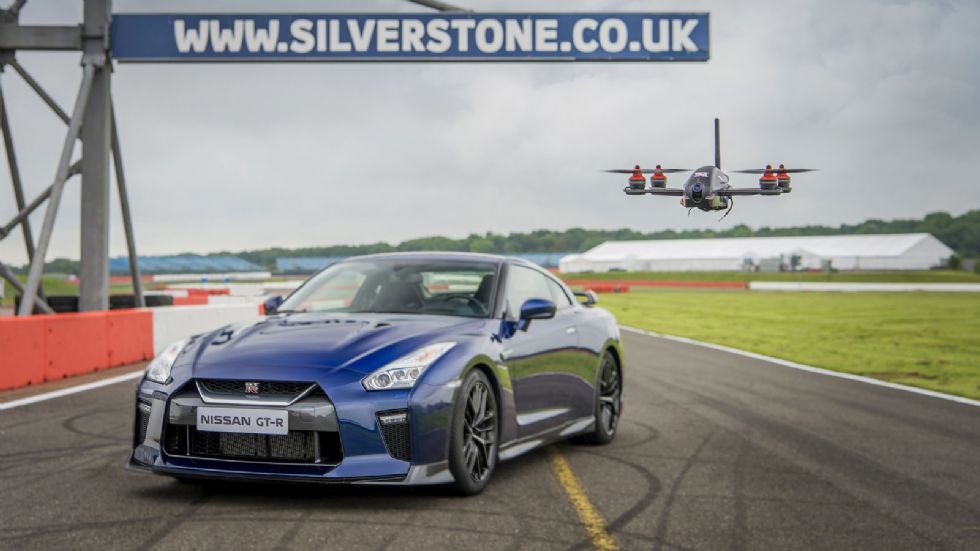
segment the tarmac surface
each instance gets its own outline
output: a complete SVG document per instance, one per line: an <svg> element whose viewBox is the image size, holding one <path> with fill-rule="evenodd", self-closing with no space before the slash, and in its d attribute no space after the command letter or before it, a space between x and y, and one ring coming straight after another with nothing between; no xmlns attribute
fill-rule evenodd
<svg viewBox="0 0 980 551"><path fill-rule="evenodd" d="M605 447L559 444L558 448L621 549L980 549L980 408L886 388L791 369L711 349L626 333L626 409L616 441ZM488 489L480 497L457 498L438 488L322 487L247 484L189 485L162 477L123 471L131 442L133 381L0 412L0 549L230 549L234 548L415 549L591 549L593 543L550 466L546 449L500 464Z"/></svg>

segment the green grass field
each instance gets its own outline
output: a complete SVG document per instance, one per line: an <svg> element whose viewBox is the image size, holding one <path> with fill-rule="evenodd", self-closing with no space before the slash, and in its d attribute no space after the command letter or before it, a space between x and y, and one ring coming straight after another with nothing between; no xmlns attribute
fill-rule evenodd
<svg viewBox="0 0 980 551"><path fill-rule="evenodd" d="M925 271L845 272L777 272L771 273L749 272L619 272L564 274L560 276L567 280L657 280L710 281L787 281L810 282L884 282L915 283L926 282L949 283L955 282L980 283L980 274L965 271L943 270Z"/></svg>
<svg viewBox="0 0 980 551"><path fill-rule="evenodd" d="M601 295L599 304L614 313L621 324L738 348L832 370L868 376L882 380L980 399L980 293L773 293L738 291L687 290L634 291L629 293Z"/></svg>
<svg viewBox="0 0 980 551"><path fill-rule="evenodd" d="M61 277L44 277L42 280L44 291L47 295L77 295L79 292L79 287L70 283ZM2 303L4 307L12 307L17 292L8 282L4 280L5 291ZM110 284L110 294L132 293L132 284ZM25 276L18 277L23 282L27 280Z"/></svg>

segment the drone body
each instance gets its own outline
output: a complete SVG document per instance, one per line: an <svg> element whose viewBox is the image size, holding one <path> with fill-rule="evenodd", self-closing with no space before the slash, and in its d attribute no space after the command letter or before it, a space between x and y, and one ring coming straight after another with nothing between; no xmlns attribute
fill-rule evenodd
<svg viewBox="0 0 980 551"><path fill-rule="evenodd" d="M755 169L734 171L741 173L760 174L759 187L747 188L736 188L731 185L729 175L721 171L719 125L719 120L715 118L715 163L694 170L681 189L667 187L667 173L688 172L688 169L665 169L658 165L653 169L642 169L638 164L632 169L618 169L605 171L615 173L630 173L629 184L623 191L628 195L679 196L681 205L690 209L696 208L706 212L724 210L730 212L734 205L734 196L764 195L771 196L792 192L790 173L810 172L816 169L792 169L780 164L778 169L768 164L765 169ZM645 174L652 174L648 188Z"/></svg>

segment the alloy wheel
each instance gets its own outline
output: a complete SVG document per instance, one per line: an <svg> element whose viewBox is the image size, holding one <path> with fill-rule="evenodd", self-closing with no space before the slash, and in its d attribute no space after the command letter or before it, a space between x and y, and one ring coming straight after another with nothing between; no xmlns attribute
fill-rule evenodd
<svg viewBox="0 0 980 551"><path fill-rule="evenodd" d="M475 381L468 394L463 422L463 440L462 451L467 471L472 480L479 482L484 480L492 469L495 451L497 426L496 411L489 388L481 381Z"/></svg>
<svg viewBox="0 0 980 551"><path fill-rule="evenodd" d="M622 406L622 388L620 382L620 375L615 360L607 354L603 357L599 385L599 422L603 430L611 437L615 433Z"/></svg>

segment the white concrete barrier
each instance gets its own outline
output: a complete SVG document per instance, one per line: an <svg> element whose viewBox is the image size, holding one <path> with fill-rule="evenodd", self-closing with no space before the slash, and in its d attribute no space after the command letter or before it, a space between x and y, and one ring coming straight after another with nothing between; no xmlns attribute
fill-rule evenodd
<svg viewBox="0 0 980 551"><path fill-rule="evenodd" d="M248 297L255 296L261 296L265 294L265 290L262 283L236 283L227 285L230 296Z"/></svg>
<svg viewBox="0 0 980 551"><path fill-rule="evenodd" d="M176 298L186 298L189 294L186 289L165 289L163 290L145 291L144 294L146 296L160 296L164 295L169 296Z"/></svg>
<svg viewBox="0 0 980 551"><path fill-rule="evenodd" d="M254 303L243 303L239 304L214 304L195 306L183 306L161 307L150 309L153 316L153 339L154 353L158 354L169 344L182 338L216 329L229 323L250 322L260 319L258 306Z"/></svg>
<svg viewBox="0 0 980 551"><path fill-rule="evenodd" d="M174 274L157 274L152 276L154 282L172 282L191 281L214 282L239 281L262 281L270 278L272 274L269 272L241 272L237 273L196 273Z"/></svg>
<svg viewBox="0 0 980 551"><path fill-rule="evenodd" d="M866 283L804 282L772 282L754 281L749 283L749 289L756 291L783 291L806 292L980 292L980 284L966 283Z"/></svg>
<svg viewBox="0 0 980 551"><path fill-rule="evenodd" d="M262 303L267 298L263 296L249 296L227 295L210 295L208 298L208 305L241 304L251 304L256 305Z"/></svg>
<svg viewBox="0 0 980 551"><path fill-rule="evenodd" d="M285 297L300 286L305 280L285 280L287 281L267 282L263 283L264 291L266 295L280 295Z"/></svg>

